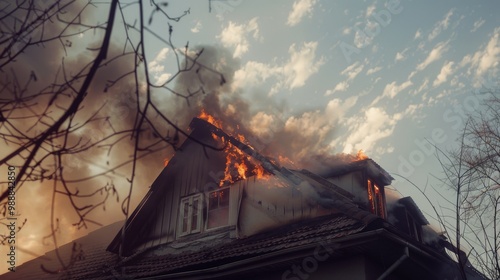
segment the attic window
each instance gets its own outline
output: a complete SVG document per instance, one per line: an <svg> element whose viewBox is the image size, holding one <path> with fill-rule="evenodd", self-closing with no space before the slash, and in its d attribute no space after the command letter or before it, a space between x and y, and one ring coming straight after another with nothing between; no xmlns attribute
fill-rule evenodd
<svg viewBox="0 0 500 280"><path fill-rule="evenodd" d="M383 218L385 218L385 206L383 194L381 188L374 183L370 180L368 180L368 195L370 211L375 214Z"/></svg>
<svg viewBox="0 0 500 280"><path fill-rule="evenodd" d="M208 216L207 229L209 229L223 226L228 225L229 211L229 194L230 188L226 188L218 190L208 193Z"/></svg>
<svg viewBox="0 0 500 280"><path fill-rule="evenodd" d="M188 234L200 232L201 226L201 220L202 198L201 194L191 196L181 199L180 210L180 236L186 235Z"/></svg>

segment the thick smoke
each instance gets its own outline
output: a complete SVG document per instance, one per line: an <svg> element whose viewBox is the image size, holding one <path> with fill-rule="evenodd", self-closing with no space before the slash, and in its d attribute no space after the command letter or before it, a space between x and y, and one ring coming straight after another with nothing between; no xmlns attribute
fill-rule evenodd
<svg viewBox="0 0 500 280"><path fill-rule="evenodd" d="M27 35L18 37L19 42L9 47L10 40L1 45L0 49L10 48L11 54L23 50L17 57L1 68L0 110L9 123L1 123L0 132L4 135L14 134L24 141L24 136L33 137L43 132L61 116L76 95L74 89L80 88L90 64L97 54L97 50L86 47L96 47L102 38L103 33L99 31L80 33L83 28L69 25L53 17ZM110 183L127 186L126 178L130 177L130 170L117 170L110 176L102 176L80 182L71 182L71 180L91 177L112 166L114 157L122 154L114 152L121 147L119 145L109 154L107 149L90 146L115 131L119 131L131 126L123 115L116 112L113 102L120 96L130 93L130 81L125 80L113 86L109 91L105 91L107 85L128 71L132 71L133 57L125 56L115 60L111 59L121 55L122 47L112 46L108 54L108 59L114 61L103 66L98 72L82 105L71 121L74 128L81 126L65 136L50 138L54 147L62 147L64 143L77 152L61 155L64 178L69 191L87 195ZM18 247L20 251L17 260L18 265L30 258L53 248L53 240L50 236L51 232L51 208L54 190L64 193L65 187L59 182L55 183L49 174L55 171L53 157L49 155L38 168L47 170L44 180L40 180L37 173L25 183L17 183L22 188L16 193L18 221L28 220L17 236ZM55 215L53 221L58 245L66 243L96 228L91 222L88 229L78 230L73 224L79 221L67 196L57 193L53 204ZM113 203L116 197L112 197L106 204L87 217L99 223L106 224L114 220L123 219L118 203ZM65 7L58 18L68 21L82 11L81 19L90 19L98 7L88 6L83 10L83 2L76 1ZM97 203L104 197L104 193L94 198L74 199L75 206L80 207ZM6 145L0 152L0 158L4 157L18 147L11 142L13 138L7 138ZM51 151L50 145L43 145L34 160L39 161ZM26 10L18 9L6 21L13 18L27 18ZM26 154L21 156L8 162L13 165L21 165ZM11 1L10 5L3 12L8 13L17 6ZM26 45L37 41L56 37L43 43ZM64 6L71 1L59 1L57 7ZM41 1L43 5L50 6L55 2ZM74 79L70 89L65 82ZM123 200L125 192L121 191L119 198ZM102 215L103 209L107 206L106 215ZM61 34L70 36L58 39ZM27 1L23 4L29 5L33 1ZM67 128L68 121L62 126ZM6 188L2 184L2 192ZM54 94L60 89L60 94ZM96 111L103 105L102 110Z"/></svg>
<svg viewBox="0 0 500 280"><path fill-rule="evenodd" d="M187 127L192 118L200 114L202 109L222 122L223 128L227 133L234 135L240 134L245 136L249 144L263 154L293 168L305 168L318 172L324 172L338 165L351 162L357 158L348 154L334 155L330 154L331 148L329 144L334 136L335 120L332 116L336 112L328 112L329 108L306 111L296 115L289 114L290 108L283 102L276 102L264 94L246 92L244 88L235 88L232 83L235 71L240 68L239 60L233 58L232 54L224 48L211 46L198 46L197 51L204 50L197 62L219 72L215 73L198 66L193 67L192 71L182 73L176 81L176 91L184 95L194 92L202 87L205 93L199 93L189 99L189 103L182 98L172 96L166 100L162 98L157 99L167 104L163 108L180 127ZM252 96L252 100L248 100L248 96Z"/></svg>
<svg viewBox="0 0 500 280"><path fill-rule="evenodd" d="M328 153L334 130L331 115L336 112L325 112L321 109L313 110L292 116L286 102L271 101L264 93L247 93L244 88L235 89L233 84L234 74L240 67L240 62L227 50L218 46L200 46L192 50L191 56L196 52L202 52L195 65L189 59L187 63L193 70L181 72L173 82L173 92L186 96L196 93L188 98L182 98L166 90L152 89L152 100L162 113L182 129L186 130L192 118L200 114L202 109L222 122L224 130L230 134L242 134L253 147L263 154L293 168L306 168L314 172L325 172L336 165L353 161L355 157L348 155L333 156ZM127 194L132 170L130 164L116 169L119 164L130 161L133 155L134 141L125 131L132 129L136 123L138 115L137 105L145 105L144 77L139 76L140 81L138 86L133 75L122 76L133 70L135 59L134 55L123 55L123 45L116 42L110 47L107 63L101 66L80 109L72 120L72 124L85 124L65 137L53 138L54 143L81 148L77 154L63 155L64 175L72 192L90 193L107 184L115 184L121 202L116 203L116 196L110 198L106 205L89 217L104 225L124 218L121 212L121 203ZM15 78L21 86L32 80L25 89L24 97L41 93L28 107L15 109L8 120L21 131L29 131L31 136L47 128L36 119L14 119L25 115L42 112L49 108L45 121L49 123L58 118L76 95L69 87L55 100L53 94L44 94L54 89L48 86L52 84L63 85L65 81L78 75L82 75L72 86L78 89L85 77L80 71L86 72L97 52L88 46L98 46L102 32L71 36L62 41L56 40L28 47L6 70L16 76L4 76L2 83L12 83ZM55 181L46 180L26 183L18 194L19 213L29 220L18 241L28 249L38 254L52 248L43 245L42 240L50 244L52 239L41 239L50 233L50 214L47 210L51 204ZM132 207L138 203L163 167L163 161L171 156L174 150L159 142L159 137L174 136L177 131L150 108L147 114L148 121L141 128L140 147L151 147L156 150L138 160L132 200ZM58 244L66 243L86 233L70 225L78 221L66 196L56 195L55 215L59 221ZM44 36L57 36L66 25L54 19L44 30ZM13 109L3 105L19 96L17 92L1 91L2 112ZM76 14L82 7L77 1L65 10L67 16ZM102 196L92 199L75 201L79 207L100 201ZM111 168L115 169L110 173L89 180L72 182L71 180L93 177ZM85 18L95 11L90 7L81 16ZM5 156L10 149L0 152L0 156ZM90 146L107 138L98 146ZM136 95L136 87L140 87L140 94ZM26 259L25 255L19 257L21 262ZM181 134L178 147L184 139ZM59 183L57 191L64 190ZM78 32L70 28L66 32ZM46 165L49 170L54 167Z"/></svg>

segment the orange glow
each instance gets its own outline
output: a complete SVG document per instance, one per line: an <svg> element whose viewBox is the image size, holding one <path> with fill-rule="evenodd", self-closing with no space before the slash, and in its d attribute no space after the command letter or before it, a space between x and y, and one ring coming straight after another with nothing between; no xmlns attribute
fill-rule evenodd
<svg viewBox="0 0 500 280"><path fill-rule="evenodd" d="M364 160L369 158L364 152L362 149L358 151L356 156L357 158L357 160Z"/></svg>
<svg viewBox="0 0 500 280"><path fill-rule="evenodd" d="M169 160L170 159L166 158L164 160L164 166L167 166L169 162Z"/></svg>
<svg viewBox="0 0 500 280"><path fill-rule="evenodd" d="M279 163L283 166L284 165L291 165L291 166L295 165L293 161L290 159L288 157L279 155L278 158Z"/></svg>
<svg viewBox="0 0 500 280"><path fill-rule="evenodd" d="M266 179L270 176L265 171L262 166L254 163L253 158L248 155L224 139L224 137L219 137L214 133L210 133L213 139L224 142L227 144L225 151L225 156L226 162L224 172L224 178L219 182L219 186L223 186L228 184L232 184L239 180L243 180L255 175L259 179ZM198 117L210 123L220 129L222 129L222 122L206 112L203 108ZM236 139L248 146L251 147L245 137L241 134L236 134Z"/></svg>
<svg viewBox="0 0 500 280"><path fill-rule="evenodd" d="M240 178L245 179L246 179L246 174L248 170L248 168L245 164L244 162L240 163L236 163L235 165L238 171Z"/></svg>
<svg viewBox="0 0 500 280"><path fill-rule="evenodd" d="M222 129L222 126L221 121L217 120L211 115L207 113L206 112L203 108L198 116L198 118L202 119L206 121L220 129Z"/></svg>

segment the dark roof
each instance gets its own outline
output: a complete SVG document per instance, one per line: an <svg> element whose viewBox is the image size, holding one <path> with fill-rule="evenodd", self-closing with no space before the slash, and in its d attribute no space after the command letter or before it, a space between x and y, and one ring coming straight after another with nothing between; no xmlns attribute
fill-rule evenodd
<svg viewBox="0 0 500 280"><path fill-rule="evenodd" d="M317 218L291 224L243 239L230 239L227 234L223 234L208 242L209 246L202 248L200 244L195 241L189 245L182 241L176 241L140 252L104 270L108 276L119 271L131 277L137 278L165 274L181 270L191 270L214 266L222 263L226 264L253 257L287 249L291 249L310 244L331 240L361 232L367 225L360 221L342 214L335 214L328 216ZM92 270L71 279L96 279L103 276L102 270ZM178 249L184 247L186 249Z"/></svg>
<svg viewBox="0 0 500 280"><path fill-rule="evenodd" d="M137 278L162 274L183 270L196 269L216 265L222 262L226 264L240 260L273 252L277 252L288 249L292 250L305 245L328 241L362 232L368 226L359 220L348 217L343 214L334 214L313 219L306 220L287 225L243 239L229 238L226 231L215 239L207 243L209 247L202 248L199 242L193 241L190 245L182 241L176 241L145 250L120 261L116 255L105 250L107 243L123 222L116 223L102 228L82 238L75 240L77 244L82 243L83 255L65 273L55 274L48 274L41 269L42 264L49 269L54 269L58 267L54 257L54 251L46 253L52 260L48 262L39 258L30 261L18 267L16 273L10 273L2 275L2 279L114 279L114 275L125 274L130 277ZM61 246L60 251L67 253L72 244Z"/></svg>

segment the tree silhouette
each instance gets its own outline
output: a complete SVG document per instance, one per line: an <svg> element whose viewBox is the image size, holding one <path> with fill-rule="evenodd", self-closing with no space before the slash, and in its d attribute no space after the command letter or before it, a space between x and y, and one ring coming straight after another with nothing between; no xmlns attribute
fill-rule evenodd
<svg viewBox="0 0 500 280"><path fill-rule="evenodd" d="M442 167L445 175L441 182L455 192L455 197L447 199L454 217L450 219L441 219L441 224L448 234L448 238L454 242L457 249L455 253L459 264L462 269L462 277L466 279L464 267L472 264L491 279L499 279L500 275L500 218L499 214L500 208L500 99L498 89L488 89L483 94L490 96L474 114L469 115L459 137L459 147L449 152L438 149L438 158ZM463 244L471 248L467 255L459 252L463 249Z"/></svg>
<svg viewBox="0 0 500 280"><path fill-rule="evenodd" d="M221 72L200 62L204 52L202 48L190 48L188 44L178 49L173 43L174 25L190 13L189 9L177 15L170 15L168 2L144 1L125 1L112 0L108 3L93 1L62 0L58 1L14 0L0 3L0 140L3 148L0 154L0 166L16 167L16 192L30 184L41 184L50 196L50 217L51 231L48 236L57 248L56 232L60 231L57 204L65 199L76 216L74 225L81 229L100 222L90 217L96 209L105 208L107 200L113 197L120 201L123 214L129 216L132 191L137 181L138 166L151 155L163 153L169 148L176 149L181 137L189 136L159 101L158 93L175 97L178 101L189 105L192 98L208 93L205 87L208 79L214 80L218 86L224 86L225 78ZM161 81L152 79L149 51L152 39L173 54L176 71ZM3 217L7 216L9 190L6 182L2 182L0 201ZM112 179L121 176L129 182L125 195L121 196ZM188 72L192 77L193 87L184 88L176 84L177 79ZM90 159L100 159L98 173L80 162ZM58 256L63 271L73 263Z"/></svg>

